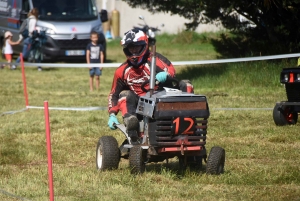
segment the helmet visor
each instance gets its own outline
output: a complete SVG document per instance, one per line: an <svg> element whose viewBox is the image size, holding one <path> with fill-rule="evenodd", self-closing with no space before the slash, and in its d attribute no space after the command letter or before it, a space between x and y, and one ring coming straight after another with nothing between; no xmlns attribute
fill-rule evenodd
<svg viewBox="0 0 300 201"><path fill-rule="evenodd" d="M124 49L125 54L130 57L135 56L139 56L144 52L145 44L135 45L137 44L131 44L129 45L125 48Z"/></svg>
<svg viewBox="0 0 300 201"><path fill-rule="evenodd" d="M130 45L126 48L128 48L128 50L131 54L132 55L138 55L142 52L143 46L144 45Z"/></svg>

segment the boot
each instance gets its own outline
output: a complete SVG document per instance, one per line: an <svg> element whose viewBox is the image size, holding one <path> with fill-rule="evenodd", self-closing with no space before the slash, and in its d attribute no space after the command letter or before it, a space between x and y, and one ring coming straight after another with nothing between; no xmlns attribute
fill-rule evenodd
<svg viewBox="0 0 300 201"><path fill-rule="evenodd" d="M136 141L137 143L138 137L139 122L136 116L132 115L129 116L124 118L124 123L126 127L126 130L128 135L131 139L131 141L135 143Z"/></svg>
<svg viewBox="0 0 300 201"><path fill-rule="evenodd" d="M127 131L138 131L139 126L139 122L136 116L132 115L129 116L124 118L124 123L127 129Z"/></svg>

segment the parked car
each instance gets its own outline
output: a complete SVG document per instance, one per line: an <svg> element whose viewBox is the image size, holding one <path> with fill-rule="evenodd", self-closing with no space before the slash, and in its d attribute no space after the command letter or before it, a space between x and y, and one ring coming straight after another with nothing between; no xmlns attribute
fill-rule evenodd
<svg viewBox="0 0 300 201"><path fill-rule="evenodd" d="M19 29L21 24L27 17L28 12L35 7L39 9L39 18L37 24L37 29L45 31L47 38L47 43L42 47L43 59L53 59L57 60L59 59L78 58L85 59L85 49L90 40L90 31L96 31L99 35L99 41L103 46L106 53L106 42L102 27L102 19L107 21L107 12L98 12L96 5L94 0L51 0L53 1L45 0L13 0L11 1L3 1L0 5L0 45L2 49L4 35L5 31L11 31L14 35L13 40L18 40L19 34ZM14 49L14 53L20 53L22 50L22 43Z"/></svg>

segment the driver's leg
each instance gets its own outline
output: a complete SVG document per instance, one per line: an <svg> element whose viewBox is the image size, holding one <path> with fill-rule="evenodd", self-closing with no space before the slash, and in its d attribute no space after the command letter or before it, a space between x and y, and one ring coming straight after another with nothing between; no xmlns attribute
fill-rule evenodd
<svg viewBox="0 0 300 201"><path fill-rule="evenodd" d="M181 80L179 83L179 87L181 91L190 93L194 93L193 85L191 84L190 80Z"/></svg>
<svg viewBox="0 0 300 201"><path fill-rule="evenodd" d="M138 132L139 122L136 115L136 108L138 103L139 97L133 92L129 90L125 90L120 93L119 98L118 104L123 117L124 123L127 128L128 131L134 130Z"/></svg>

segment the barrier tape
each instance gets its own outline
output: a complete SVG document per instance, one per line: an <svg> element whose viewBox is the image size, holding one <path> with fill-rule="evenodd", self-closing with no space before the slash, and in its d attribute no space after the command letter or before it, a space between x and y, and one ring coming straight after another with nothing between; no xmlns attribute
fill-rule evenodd
<svg viewBox="0 0 300 201"><path fill-rule="evenodd" d="M237 62L254 61L264 60L279 59L295 57L300 57L300 53L296 53L292 54L286 54L267 56L252 57L238 58L227 59L207 60L186 61L175 61L171 63L175 66L193 65L206 64L227 63ZM25 62L23 66L31 66L38 67L36 66L53 67L68 67L73 68L94 67L118 67L122 64L121 63L117 63L89 64L81 63L80 65L79 63L75 64L63 64L43 63L29 63ZM12 63L15 65L21 65L18 63ZM5 64L3 63L1 62L1 64Z"/></svg>
<svg viewBox="0 0 300 201"><path fill-rule="evenodd" d="M267 56L252 57L238 58L227 59L209 60L187 61L178 61L172 62L173 66L180 65L193 65L206 64L227 63L238 62L253 61L264 60L279 59L295 57L300 57L300 53L297 53L293 54L286 54ZM35 66L58 67L67 67L74 68L93 67L97 66L102 67L118 67L122 64L120 63L115 63L93 64L63 64L43 63L24 63L24 66ZM105 110L108 108L104 107L96 107L78 108L56 107L49 107L50 110L61 110L82 111L101 110ZM274 108L216 108L212 110L271 110ZM0 116L7 114L12 114L26 110L27 109L22 109L24 110L16 111L11 111L2 113ZM44 109L43 107L33 106L27 106L27 108L40 109ZM8 63L2 62L0 62L0 64L6 64ZM15 65L19 65L18 63L14 63Z"/></svg>
<svg viewBox="0 0 300 201"><path fill-rule="evenodd" d="M108 108L106 107L79 107L81 108L77 107L49 107L49 110L62 110L77 111L85 111L100 110L108 110ZM44 107L36 106L27 106L27 108L38 109L44 109Z"/></svg>
<svg viewBox="0 0 300 201"><path fill-rule="evenodd" d="M0 190L1 193L9 196L12 197L22 200L27 201L31 201L27 199L13 194L1 189Z"/></svg>
<svg viewBox="0 0 300 201"><path fill-rule="evenodd" d="M49 110L53 110L70 111L85 111L102 110L108 110L108 108L106 107L69 107L49 107ZM211 108L211 110L233 110L237 111L248 110L256 111L263 110L273 110L273 108ZM21 110L15 111L3 112L5 113L0 114L0 116L2 116L10 114L14 114L16 113L25 111L30 108L33 109L44 109L44 107L38 106L27 106L27 108Z"/></svg>
<svg viewBox="0 0 300 201"><path fill-rule="evenodd" d="M108 108L106 107L84 107L80 108L74 107L49 107L49 110L60 110L77 111L83 111L100 110L108 110ZM273 108L211 108L211 110L273 110ZM40 109L44 109L44 107L34 106L29 106L26 108Z"/></svg>
<svg viewBox="0 0 300 201"><path fill-rule="evenodd" d="M14 114L20 112L22 112L28 109L26 108L16 111L11 111L5 112L0 114L0 116L3 116L9 114Z"/></svg>
<svg viewBox="0 0 300 201"><path fill-rule="evenodd" d="M272 110L275 108L212 108L212 110L241 110L239 111L244 110L256 110L254 111L263 110Z"/></svg>

